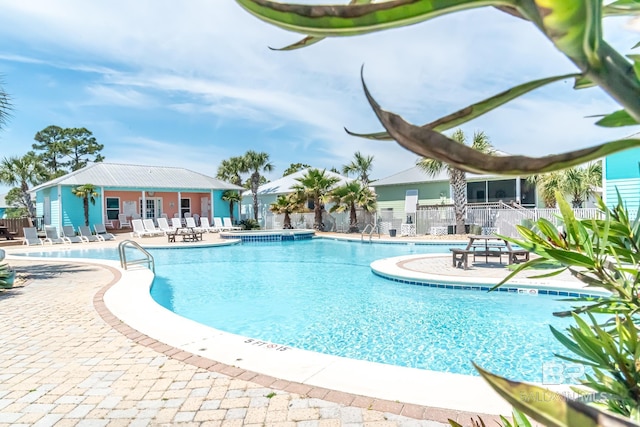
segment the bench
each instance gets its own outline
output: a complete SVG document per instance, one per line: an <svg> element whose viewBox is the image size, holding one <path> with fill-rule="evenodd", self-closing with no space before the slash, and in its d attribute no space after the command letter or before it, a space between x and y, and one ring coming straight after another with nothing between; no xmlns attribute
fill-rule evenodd
<svg viewBox="0 0 640 427"><path fill-rule="evenodd" d="M529 261L530 257L530 252L526 250L512 250L505 253L508 255L508 264L512 264L517 263Z"/></svg>
<svg viewBox="0 0 640 427"><path fill-rule="evenodd" d="M476 244L472 245L474 260L475 262L477 256L485 257L485 262L488 263L488 257L495 257L499 259L500 263L503 263L501 258L504 253L503 250L507 248L503 245L497 244L492 244Z"/></svg>
<svg viewBox="0 0 640 427"><path fill-rule="evenodd" d="M453 264L452 262L453 267L462 268L466 271L468 268L468 255L475 252L471 250L462 249L458 248L451 248L449 249L452 253L452 258Z"/></svg>

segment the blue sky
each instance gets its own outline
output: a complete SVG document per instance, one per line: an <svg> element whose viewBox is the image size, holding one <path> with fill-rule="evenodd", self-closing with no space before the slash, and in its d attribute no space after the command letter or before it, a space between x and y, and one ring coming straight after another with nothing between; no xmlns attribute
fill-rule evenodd
<svg viewBox="0 0 640 427"><path fill-rule="evenodd" d="M221 160L253 150L268 152L275 169L268 177L276 180L291 163L306 163L319 168L341 167L350 162L356 150L375 157L372 178L382 178L413 166L417 157L394 143L369 141L347 135L342 127L365 133L382 130L364 97L359 74L362 63L367 84L380 105L417 124L426 123L513 86L537 78L572 72L576 70L532 25L490 8L450 15L418 25L356 37L328 39L302 50L275 53L267 48L290 45L302 36L275 28L252 17L231 0L152 1L0 0L0 73L15 108L0 138L0 157L26 154L36 133L49 125L88 128L103 146L107 162L179 166L214 176ZM607 113L619 108L598 88L574 92L570 80L536 91L462 127L467 133L483 129L497 149L514 154L544 155L592 145L631 134L633 129L600 129L586 116ZM604 36L625 54L639 39L626 18L607 19Z"/></svg>

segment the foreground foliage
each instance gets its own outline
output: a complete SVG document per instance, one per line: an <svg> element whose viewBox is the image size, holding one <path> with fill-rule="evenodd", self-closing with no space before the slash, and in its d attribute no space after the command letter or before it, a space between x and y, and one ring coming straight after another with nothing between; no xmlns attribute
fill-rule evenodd
<svg viewBox="0 0 640 427"><path fill-rule="evenodd" d="M421 126L412 125L396 114L388 112L380 107L363 84L369 102L386 132L356 135L374 139L392 139L420 156L439 160L464 171L480 173L498 173L504 175L529 175L558 170L597 159L618 151L640 145L640 139L628 139L612 141L596 146L566 153L535 158L520 156L496 156L481 153L457 143L441 133L482 115L526 93L556 81L573 78L576 90L597 85L621 105L622 109L605 116L596 124L607 127L637 125L640 121L640 55L623 56L604 40L602 30L603 16L640 15L640 0L619 0L605 6L598 0L393 0L374 3L370 0L353 0L347 5L310 5L281 3L269 0L236 0L242 7L262 20L288 30L308 34L303 40L284 49L289 50L311 45L326 37L358 35L420 23L447 14L481 7L492 6L501 11L534 25L576 66L577 72L527 82Z"/></svg>

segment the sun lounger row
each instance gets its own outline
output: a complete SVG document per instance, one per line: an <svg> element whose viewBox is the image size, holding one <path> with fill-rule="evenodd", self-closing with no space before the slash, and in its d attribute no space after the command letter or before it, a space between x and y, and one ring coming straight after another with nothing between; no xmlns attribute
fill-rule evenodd
<svg viewBox="0 0 640 427"><path fill-rule="evenodd" d="M132 228L131 237L144 237L157 236L180 233L204 232L216 232L234 230L240 230L243 228L238 226L233 226L229 217L223 218L214 218L214 225L211 226L207 217L200 218L200 225L196 224L195 218L191 217L184 218L185 224L184 226L181 218L171 218L171 224L170 226L167 218L161 217L157 219L157 226L154 224L153 219L133 219L131 222Z"/></svg>
<svg viewBox="0 0 640 427"><path fill-rule="evenodd" d="M29 245L34 245L74 243L82 243L86 242L114 240L115 236L111 233L107 232L106 228L104 224L94 224L95 233L92 232L89 226L80 226L77 233L73 226L62 226L62 234L58 234L58 229L54 226L45 226L45 238L41 240L35 227L29 227L23 228L24 236L24 244Z"/></svg>

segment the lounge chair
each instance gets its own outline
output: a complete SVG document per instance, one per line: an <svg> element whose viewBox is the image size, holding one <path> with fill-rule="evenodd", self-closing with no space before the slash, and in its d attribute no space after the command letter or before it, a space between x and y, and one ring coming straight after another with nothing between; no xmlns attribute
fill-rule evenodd
<svg viewBox="0 0 640 427"><path fill-rule="evenodd" d="M182 220L178 217L172 217L171 220L172 227L177 230L181 229L183 227Z"/></svg>
<svg viewBox="0 0 640 427"><path fill-rule="evenodd" d="M46 238L44 239L44 243L56 244L71 243L69 238L59 236L57 228L54 226L45 226L45 232Z"/></svg>
<svg viewBox="0 0 640 427"><path fill-rule="evenodd" d="M87 242L94 242L101 241L101 239L99 238L91 232L91 230L89 226L79 226L78 231L79 229L79 235Z"/></svg>
<svg viewBox="0 0 640 427"><path fill-rule="evenodd" d="M120 228L121 229L124 227L131 228L131 223L127 217L126 214L118 214L119 229Z"/></svg>
<svg viewBox="0 0 640 427"><path fill-rule="evenodd" d="M222 231L217 228L218 227L211 226L207 217L202 217L200 221L201 221L200 227L203 231L212 232L217 232Z"/></svg>
<svg viewBox="0 0 640 427"><path fill-rule="evenodd" d="M193 214L192 216L195 221L196 225L199 226L200 224L201 218L199 214Z"/></svg>
<svg viewBox="0 0 640 427"><path fill-rule="evenodd" d="M165 235L166 233L156 227L153 221L153 219L150 218L142 220L145 230L152 233L152 235Z"/></svg>
<svg viewBox="0 0 640 427"><path fill-rule="evenodd" d="M62 233L65 238L69 240L70 243L81 243L86 241L86 240L76 234L76 232L73 226L63 226L62 229Z"/></svg>
<svg viewBox="0 0 640 427"><path fill-rule="evenodd" d="M215 217L213 219L214 223L214 227L220 231L227 231L232 230L224 225L222 219L223 218Z"/></svg>
<svg viewBox="0 0 640 427"><path fill-rule="evenodd" d="M175 233L177 228L169 226L167 219L168 218L162 217L161 217L157 219L158 224L158 228L164 232L166 234L171 233Z"/></svg>
<svg viewBox="0 0 640 427"><path fill-rule="evenodd" d="M223 223L225 227L226 227L230 230L242 230L242 227L238 226L234 226L232 222L230 217L224 217L223 219Z"/></svg>
<svg viewBox="0 0 640 427"><path fill-rule="evenodd" d="M35 227L25 227L24 229L23 227L24 240L24 244L28 245L43 245L43 240L38 237L37 230Z"/></svg>
<svg viewBox="0 0 640 427"><path fill-rule="evenodd" d="M192 232L203 232L204 230L196 225L196 222L194 218L192 217L187 217L185 218L186 222L186 227L190 229L191 229Z"/></svg>
<svg viewBox="0 0 640 427"><path fill-rule="evenodd" d="M152 236L156 235L152 231L146 230L142 219L132 219L132 222L131 220L133 230L131 233L132 238L133 237L143 237Z"/></svg>
<svg viewBox="0 0 640 427"><path fill-rule="evenodd" d="M96 233L96 236L103 241L111 240L115 240L115 235L111 233L107 232L106 227L104 224L94 224L94 228Z"/></svg>

